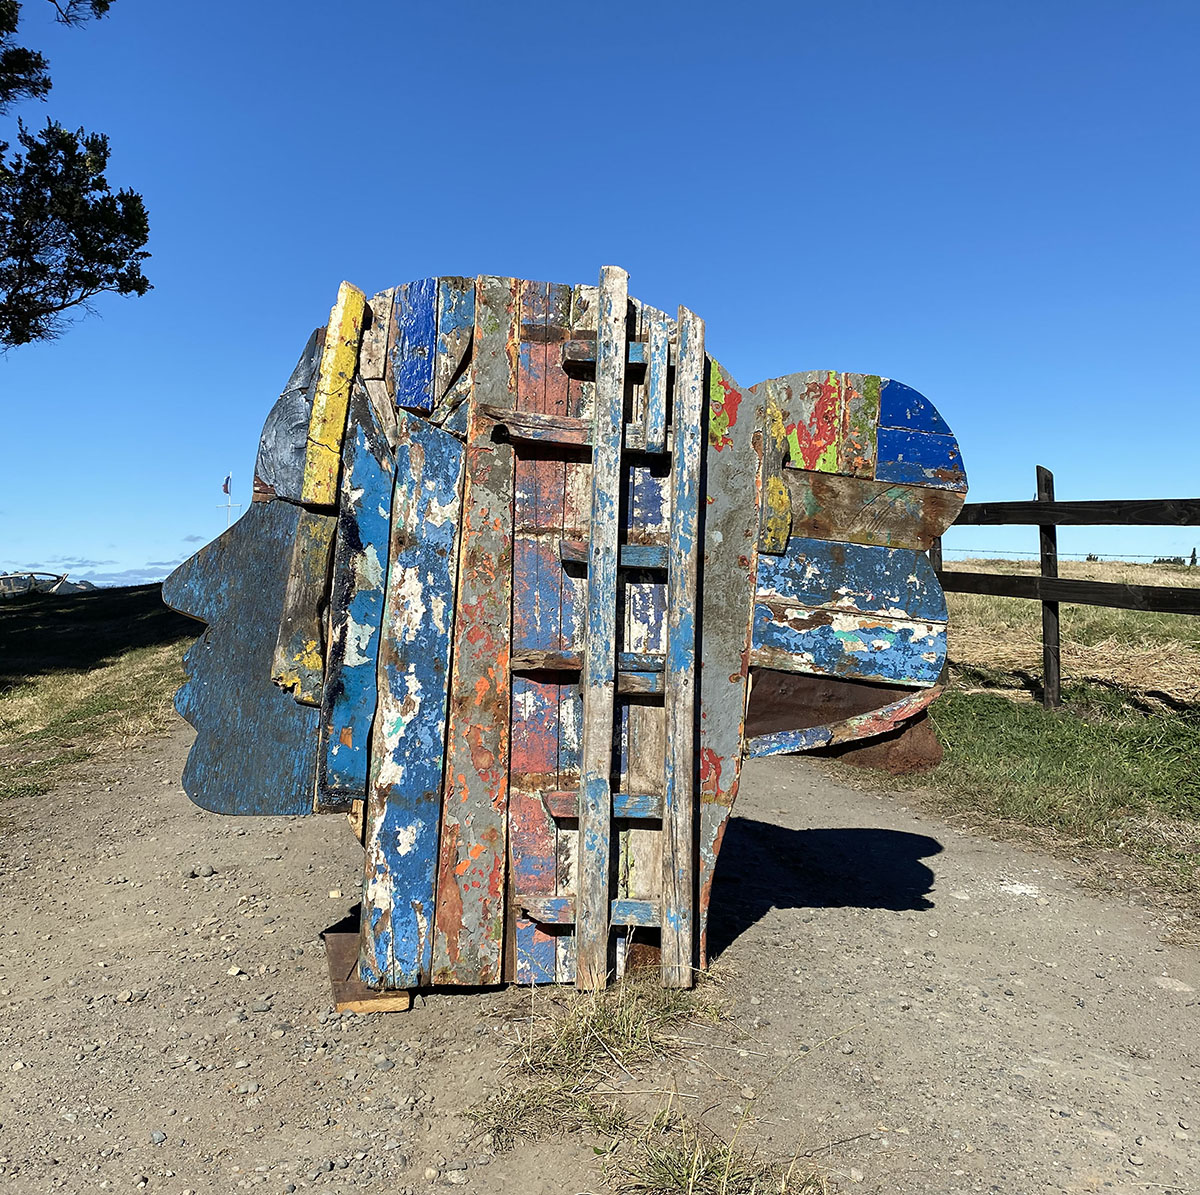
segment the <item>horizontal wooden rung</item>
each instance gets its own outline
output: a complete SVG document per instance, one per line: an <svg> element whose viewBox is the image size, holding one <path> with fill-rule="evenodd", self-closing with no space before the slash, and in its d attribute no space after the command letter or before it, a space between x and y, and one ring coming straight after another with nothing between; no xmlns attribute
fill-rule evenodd
<svg viewBox="0 0 1200 1195"><path fill-rule="evenodd" d="M612 797L613 817L633 819L662 819L662 797L657 795L613 792ZM542 803L549 814L556 819L574 819L578 817L579 794L577 790L555 790L541 793Z"/></svg>
<svg viewBox="0 0 1200 1195"><path fill-rule="evenodd" d="M566 652L542 650L518 650L513 652L510 664L512 671L519 673L535 671L582 671L584 655L580 652ZM663 673L665 665L664 655L651 653L620 652L616 661L618 673Z"/></svg>
<svg viewBox="0 0 1200 1195"><path fill-rule="evenodd" d="M595 338L581 339L568 340L563 344L562 359L564 365L574 365L586 364L595 365L597 348ZM647 359L646 345L642 342L629 341L628 346L627 364L634 366L645 366Z"/></svg>
<svg viewBox="0 0 1200 1195"><path fill-rule="evenodd" d="M480 408L483 414L505 429L508 439L516 442L533 444L537 443L591 450L593 429L592 420L568 416L520 410L481 403ZM624 442L627 448L642 451L645 447L644 429L639 424L627 424L624 429ZM664 448L662 455L669 455Z"/></svg>
<svg viewBox="0 0 1200 1195"><path fill-rule="evenodd" d="M664 545L625 544L618 547L618 563L621 568L667 569L669 560L669 549ZM589 556L589 546L585 541L571 540L562 540L560 544L560 559L565 562L587 564Z"/></svg>
<svg viewBox="0 0 1200 1195"><path fill-rule="evenodd" d="M517 895L514 900L520 913L529 919L543 925L573 925L575 920L575 898L571 896L527 896ZM657 902L637 900L619 899L611 901L610 912L611 925L655 927L660 925L660 912Z"/></svg>

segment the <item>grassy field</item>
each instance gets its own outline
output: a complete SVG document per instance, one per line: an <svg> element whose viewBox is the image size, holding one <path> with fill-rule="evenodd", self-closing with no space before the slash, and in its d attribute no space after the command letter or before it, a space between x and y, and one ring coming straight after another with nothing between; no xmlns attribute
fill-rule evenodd
<svg viewBox="0 0 1200 1195"><path fill-rule="evenodd" d="M183 678L181 652L201 626L165 608L157 585L62 595L30 595L0 602L0 797L46 793L69 775L73 766L109 748L124 746L165 729L172 720L171 697Z"/></svg>
<svg viewBox="0 0 1200 1195"><path fill-rule="evenodd" d="M1200 618L1063 605L1061 611L1064 708L1051 712L1041 708L1041 610L1039 602L950 593L950 687L930 711L946 753L942 764L930 774L903 783L926 787L941 806L1002 825L1046 831L1068 848L1116 849L1131 857L1156 883L1200 901ZM1063 576L1147 585L1200 585L1200 568L1130 564L1062 562ZM1033 573L1037 563L972 560L950 567L983 572Z"/></svg>

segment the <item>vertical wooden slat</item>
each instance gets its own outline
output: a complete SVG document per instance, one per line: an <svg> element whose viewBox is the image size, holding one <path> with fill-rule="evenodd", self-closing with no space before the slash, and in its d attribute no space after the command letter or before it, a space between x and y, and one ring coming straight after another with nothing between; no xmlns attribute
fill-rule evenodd
<svg viewBox="0 0 1200 1195"><path fill-rule="evenodd" d="M727 820L739 787L755 586L761 486L761 442L755 409L718 363L708 361L708 443L706 448L704 510L704 583L701 596L703 664L700 675L700 819L699 874L700 966L705 965L705 923L716 857Z"/></svg>
<svg viewBox="0 0 1200 1195"><path fill-rule="evenodd" d="M359 975L368 986L402 988L430 982L439 828L464 450L457 439L422 419L401 417L399 421L387 584L378 673L379 702L372 744L372 773L368 795Z"/></svg>
<svg viewBox="0 0 1200 1195"><path fill-rule="evenodd" d="M328 586L334 534L337 523L336 515L302 510L292 555L272 669L271 680L302 704L316 706L320 704L325 677L325 640L323 613Z"/></svg>
<svg viewBox="0 0 1200 1195"><path fill-rule="evenodd" d="M647 452L655 453L665 451L667 418L667 386L670 332L668 319L662 312L648 311L646 320L647 366L645 393L645 447Z"/></svg>
<svg viewBox="0 0 1200 1195"><path fill-rule="evenodd" d="M1046 708L1061 706L1060 614L1058 602L1043 601L1042 607L1044 692L1043 703ZM1058 578L1057 544L1057 529L1055 525L1041 525L1039 530L1040 568L1042 577ZM1045 502L1054 502L1054 482L1052 472L1039 464L1036 468L1037 488L1037 500Z"/></svg>
<svg viewBox="0 0 1200 1195"><path fill-rule="evenodd" d="M324 344L310 419L300 502L310 505L336 505L341 452L351 385L357 363L366 301L364 293L343 281L331 313Z"/></svg>
<svg viewBox="0 0 1200 1195"><path fill-rule="evenodd" d="M928 555L931 565L936 573L940 573L943 568L943 549L941 536L935 536L931 542L928 551Z"/></svg>
<svg viewBox="0 0 1200 1195"><path fill-rule="evenodd" d="M503 944L510 748L513 452L510 444L492 441L493 422L482 413L481 404L511 405L511 358L517 334L517 314L510 280L485 277L479 279L476 373L469 403L450 703L434 955L435 982L480 985L500 982ZM444 329L439 327L439 353Z"/></svg>
<svg viewBox="0 0 1200 1195"><path fill-rule="evenodd" d="M620 476L627 344L628 275L617 267L604 267L601 272L592 469L592 492L586 634L582 686L584 718L581 751L579 894L577 902L577 988L599 990L607 984L611 861L611 783L616 641L616 611Z"/></svg>
<svg viewBox="0 0 1200 1195"><path fill-rule="evenodd" d="M436 353L437 278L427 278L399 285L396 289L393 310L394 327L391 331L391 344L388 361L390 377L397 407L427 412L433 405L434 377Z"/></svg>
<svg viewBox="0 0 1200 1195"><path fill-rule="evenodd" d="M352 393L334 555L330 605L330 638L322 703L322 741L318 767L317 808L335 807L366 796L370 734L377 702L377 666L387 570L394 466L387 440L363 386L357 383Z"/></svg>
<svg viewBox="0 0 1200 1195"><path fill-rule="evenodd" d="M694 726L696 689L696 623L699 550L699 477L705 358L703 321L681 306L678 319L679 351L673 409L672 501L667 605L668 639L665 666L665 699L667 726L664 781L662 927L662 983L669 988L692 986L695 949L694 887L696 867Z"/></svg>

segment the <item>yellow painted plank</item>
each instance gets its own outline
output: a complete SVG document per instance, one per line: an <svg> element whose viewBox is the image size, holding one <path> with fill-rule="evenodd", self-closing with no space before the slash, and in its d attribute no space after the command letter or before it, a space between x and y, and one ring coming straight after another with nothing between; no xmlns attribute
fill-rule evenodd
<svg viewBox="0 0 1200 1195"><path fill-rule="evenodd" d="M337 502L337 486L342 444L347 416L350 389L356 367L366 300L362 291L344 281L339 288L337 300L331 312L311 414L301 500L307 504L334 506Z"/></svg>

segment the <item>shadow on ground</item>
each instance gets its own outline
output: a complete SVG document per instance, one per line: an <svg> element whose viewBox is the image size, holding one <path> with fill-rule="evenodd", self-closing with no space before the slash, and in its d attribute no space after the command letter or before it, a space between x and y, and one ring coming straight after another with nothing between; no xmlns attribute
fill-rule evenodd
<svg viewBox="0 0 1200 1195"><path fill-rule="evenodd" d="M714 877L707 939L709 957L714 959L773 908L851 907L922 911L934 907L927 895L934 883L934 872L920 860L942 852L942 844L928 836L876 828L839 828L795 830L756 820L732 817L727 828Z"/></svg>
<svg viewBox="0 0 1200 1195"><path fill-rule="evenodd" d="M61 671L87 670L134 649L168 644L198 637L204 625L168 609L162 601L160 584L142 586L100 589L76 594L30 594L0 602L0 690L25 678Z"/></svg>

